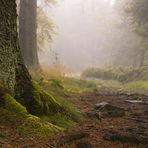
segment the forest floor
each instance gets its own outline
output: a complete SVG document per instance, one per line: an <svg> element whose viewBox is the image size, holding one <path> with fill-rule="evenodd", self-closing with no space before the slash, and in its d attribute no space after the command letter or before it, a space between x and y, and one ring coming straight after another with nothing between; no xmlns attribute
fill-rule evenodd
<svg viewBox="0 0 148 148"><path fill-rule="evenodd" d="M74 95L70 98L66 98L69 100L78 108L78 110L84 114L84 117L77 127L55 135L51 135L50 137L41 138L35 139L37 138L24 138L20 137L10 129L3 129L8 133L9 138L5 138L0 133L0 147L5 148L148 148L148 96L144 95L136 94L129 94L119 91L115 90L111 90L107 88L103 88L98 91L89 93L72 94ZM107 104L108 106L103 108L99 108L101 102L105 102L102 104ZM0 127L1 130L4 127Z"/></svg>

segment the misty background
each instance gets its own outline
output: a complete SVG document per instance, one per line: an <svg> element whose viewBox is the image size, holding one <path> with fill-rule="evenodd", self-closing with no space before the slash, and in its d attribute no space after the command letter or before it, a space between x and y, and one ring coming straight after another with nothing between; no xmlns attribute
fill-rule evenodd
<svg viewBox="0 0 148 148"><path fill-rule="evenodd" d="M131 30L119 13L115 8L116 0L58 0L57 4L49 8L45 6L44 10L49 17L51 17L56 25L55 30L56 33L53 38L52 45L47 44L44 49L39 56L41 65L48 67L53 64L55 59L59 61L58 62L71 71L78 72L89 67L97 67L118 66L122 65L127 66L133 62L131 57L134 52L129 52L135 50L136 48L140 48L141 39L135 34ZM52 53L56 53L56 57ZM40 5L41 0L38 4Z"/></svg>

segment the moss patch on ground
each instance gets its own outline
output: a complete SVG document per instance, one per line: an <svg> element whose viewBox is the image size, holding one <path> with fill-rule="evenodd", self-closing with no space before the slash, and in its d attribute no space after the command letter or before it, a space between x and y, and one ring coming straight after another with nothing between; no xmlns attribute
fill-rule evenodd
<svg viewBox="0 0 148 148"><path fill-rule="evenodd" d="M47 136L53 133L55 133L63 131L64 129L61 128L52 124L41 119L35 116L31 115L27 116L27 117L24 123L20 126L19 125L18 132L21 134L26 136L36 136L36 135L40 137ZM31 135L30 134L31 132Z"/></svg>
<svg viewBox="0 0 148 148"><path fill-rule="evenodd" d="M18 102L8 93L4 90L0 88L0 125L7 126L12 128L21 135L24 136L28 137L42 136L46 136L52 133L54 133L62 131L66 128L70 128L75 126L80 119L81 118L81 114L69 103L59 96L56 98L49 93L48 91L43 89L38 83L33 81L32 83L33 87L33 89L34 99L29 102L33 113L38 116L34 116L30 114L29 114L25 107Z"/></svg>
<svg viewBox="0 0 148 148"><path fill-rule="evenodd" d="M63 129L48 122L43 120L36 116L34 116L28 113L25 107L23 106L19 103L9 94L2 89L0 89L1 94L0 97L0 126L12 128L13 130L23 136L27 136L28 135L30 137L35 136L45 136L56 132L63 131ZM3 135L1 131L0 132L1 137Z"/></svg>
<svg viewBox="0 0 148 148"><path fill-rule="evenodd" d="M3 130L1 128L0 131L0 138L4 138L5 136L5 134Z"/></svg>

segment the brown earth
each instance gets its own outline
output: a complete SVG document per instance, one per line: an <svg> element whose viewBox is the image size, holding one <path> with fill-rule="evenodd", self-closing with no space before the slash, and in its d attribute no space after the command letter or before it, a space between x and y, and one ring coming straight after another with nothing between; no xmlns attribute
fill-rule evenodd
<svg viewBox="0 0 148 148"><path fill-rule="evenodd" d="M64 133L55 135L49 137L36 139L30 138L31 139L25 138L21 138L10 129L6 129L10 136L10 138L6 138L0 137L0 147L7 148L50 148L148 148L148 97L144 95L134 94L127 94L119 92L101 89L99 92L93 93L83 93L79 95L75 95L76 99L71 99L74 104L84 115L84 119L79 125L79 126ZM117 109L110 108L106 108L102 110L95 109L95 105L102 102L106 102L113 107ZM133 103L128 100L141 100Z"/></svg>

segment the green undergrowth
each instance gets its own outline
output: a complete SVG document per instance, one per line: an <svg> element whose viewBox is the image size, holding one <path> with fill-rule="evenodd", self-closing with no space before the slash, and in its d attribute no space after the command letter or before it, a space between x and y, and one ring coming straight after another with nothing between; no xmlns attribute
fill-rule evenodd
<svg viewBox="0 0 148 148"><path fill-rule="evenodd" d="M85 92L89 92L96 91L97 89L97 87L95 83L94 82L81 79L71 78L64 78L63 81L64 86L65 90L69 91L70 92L79 92L77 93Z"/></svg>
<svg viewBox="0 0 148 148"><path fill-rule="evenodd" d="M80 117L80 113L69 104L68 104L60 99L55 98L46 91L41 88L37 83L33 81L32 83L34 88L34 95L36 100L32 100L34 104L29 104L33 106L32 111L34 108L34 114L35 112L38 116L39 117L29 114L25 107L18 102L8 93L1 87L0 88L0 126L9 127L13 128L18 133L23 136L31 137L46 136L52 133L58 132L62 132L65 128L69 128L75 126L77 123ZM2 133L0 130L0 135L2 135Z"/></svg>
<svg viewBox="0 0 148 148"><path fill-rule="evenodd" d="M143 80L148 80L148 63L144 63L146 64L141 67L136 68L130 67L115 67L99 68L89 68L83 71L82 76L82 77L87 78L92 78L108 80L114 80L122 82L136 81Z"/></svg>
<svg viewBox="0 0 148 148"><path fill-rule="evenodd" d="M63 129L50 123L40 119L39 117L35 116L32 115L27 112L26 108L19 103L9 94L1 87L0 90L0 126L6 127L10 127L20 134L20 135L25 136L30 136L28 137L37 136L43 136L60 131L64 130ZM0 135L2 136L3 134L0 130Z"/></svg>
<svg viewBox="0 0 148 148"><path fill-rule="evenodd" d="M113 88L122 88L123 87L123 83L115 80L108 80L98 79L93 80L96 81L96 82L98 86L98 88L104 87Z"/></svg>
<svg viewBox="0 0 148 148"><path fill-rule="evenodd" d="M123 88L127 91L135 93L145 94L148 95L148 80L146 81L140 80L142 81L138 80L140 81L135 81L129 82L125 84L124 84Z"/></svg>
<svg viewBox="0 0 148 148"><path fill-rule="evenodd" d="M71 102L71 97L73 97L73 93L90 92L95 91L97 88L96 84L94 82L83 80L73 78L59 77L47 77L45 78L47 79L43 78L37 80L40 85L45 90L43 91L47 93L55 99L54 102L58 102L59 105L62 106L63 110L61 111L56 112L53 114L46 114L40 115L41 118L54 124L64 128L70 128L77 125L78 122L81 121L82 117L81 113L74 107L73 106Z"/></svg>
<svg viewBox="0 0 148 148"><path fill-rule="evenodd" d="M69 128L71 127L81 120L81 114L74 108L70 102L69 102L64 98L60 95L64 93L62 85L57 83L57 79L55 83L50 81L49 82L49 85L46 81L42 82L42 87L37 83L33 81L34 90L35 90L34 95L36 99L36 108L34 108L39 117L46 120L47 121L49 121L55 125L65 128ZM38 113L37 111L38 109Z"/></svg>
<svg viewBox="0 0 148 148"><path fill-rule="evenodd" d="M106 87L109 88L118 89L131 93L137 93L144 94L148 94L148 81L140 80L142 81L134 81L122 83L122 82L114 80L102 80L100 79L98 80L99 79L95 80L98 85L98 88Z"/></svg>
<svg viewBox="0 0 148 148"><path fill-rule="evenodd" d="M58 92L59 95L73 93L74 93L91 92L96 90L97 88L96 84L94 82L81 79L74 78L62 77L56 77L52 78L48 77L50 78L42 79L41 78L40 83L42 87L51 93L54 93L55 91L55 96Z"/></svg>

